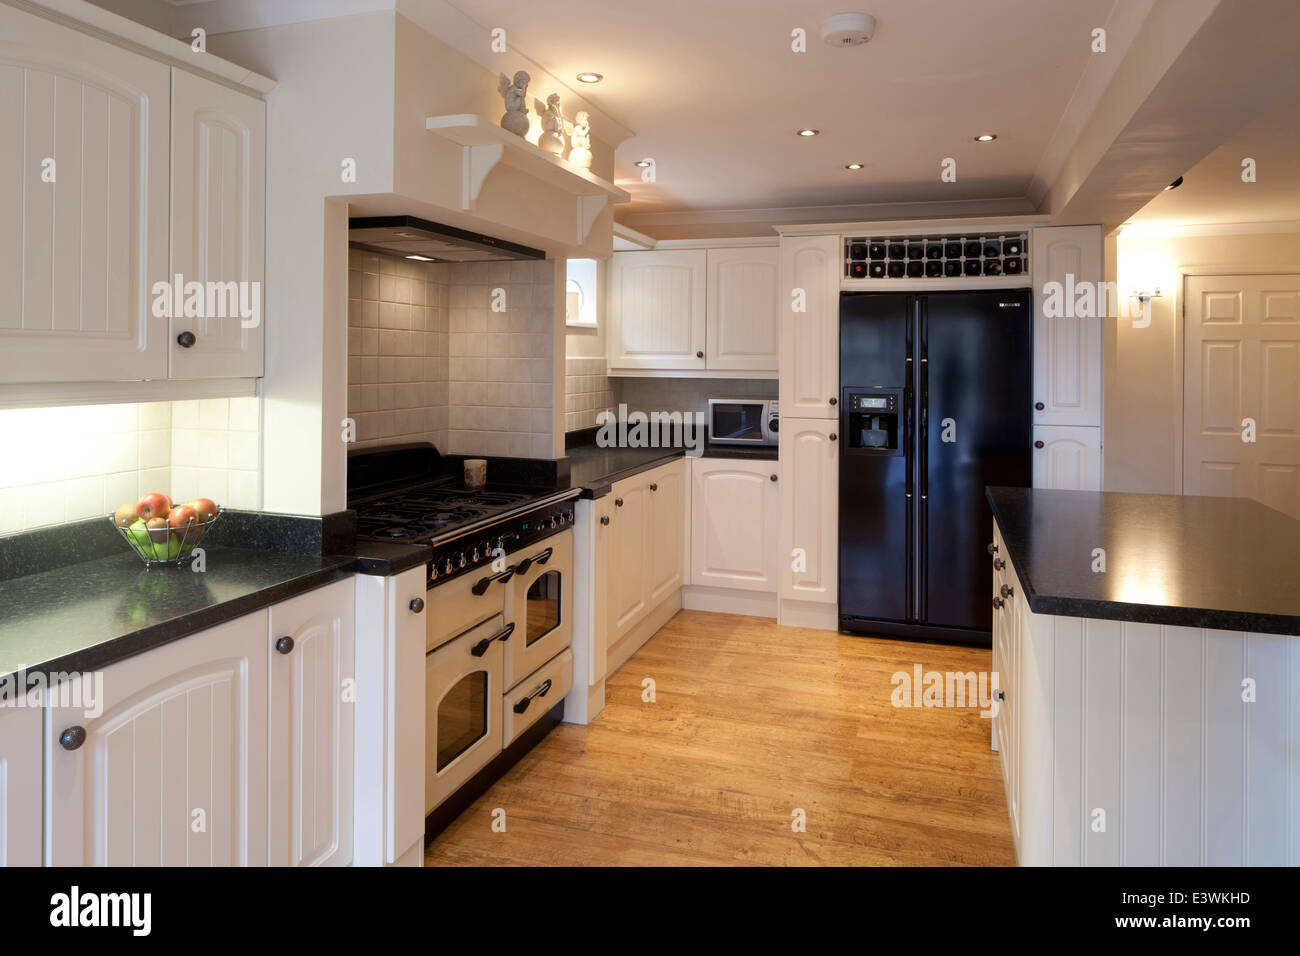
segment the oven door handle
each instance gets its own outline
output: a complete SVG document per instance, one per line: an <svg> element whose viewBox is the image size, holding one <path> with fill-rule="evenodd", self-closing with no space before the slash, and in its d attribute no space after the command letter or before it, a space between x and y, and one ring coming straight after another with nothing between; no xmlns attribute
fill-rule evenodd
<svg viewBox="0 0 1300 956"><path fill-rule="evenodd" d="M522 714L528 709L529 705L534 697L545 697L552 685L552 680L548 678L539 688L532 693L518 701L513 707L513 711L518 714Z"/></svg>
<svg viewBox="0 0 1300 956"><path fill-rule="evenodd" d="M512 634L515 628L515 622L510 622L503 627L500 631L490 637L482 639L470 648L470 653L476 657L482 657L493 642L499 640L503 642L507 641Z"/></svg>
<svg viewBox="0 0 1300 956"><path fill-rule="evenodd" d="M479 579L471 588L471 593L479 597L486 592L491 582L498 581L504 584L520 569L515 566L511 566L502 571Z"/></svg>
<svg viewBox="0 0 1300 956"><path fill-rule="evenodd" d="M548 547L533 557L522 560L516 567L516 572L522 575L526 573L533 563L544 565L550 558L553 554L553 547Z"/></svg>

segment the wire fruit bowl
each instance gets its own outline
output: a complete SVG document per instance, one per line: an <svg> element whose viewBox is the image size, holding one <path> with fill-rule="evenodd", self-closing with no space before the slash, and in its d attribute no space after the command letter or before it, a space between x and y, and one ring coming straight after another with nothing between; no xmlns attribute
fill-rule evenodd
<svg viewBox="0 0 1300 956"><path fill-rule="evenodd" d="M150 529L120 526L111 514L107 517L131 548L144 562L147 568L166 565L179 566L185 562L215 523L220 519L224 509L218 507L217 512L209 521L201 523L192 520L180 529Z"/></svg>

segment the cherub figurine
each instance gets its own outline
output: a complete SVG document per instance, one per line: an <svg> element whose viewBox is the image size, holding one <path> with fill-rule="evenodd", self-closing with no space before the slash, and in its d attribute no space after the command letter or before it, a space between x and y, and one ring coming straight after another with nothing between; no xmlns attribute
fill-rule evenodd
<svg viewBox="0 0 1300 956"><path fill-rule="evenodd" d="M506 110L500 122L501 127L521 137L525 136L529 129L529 121L527 111L527 87L530 81L530 75L522 70L515 73L513 82L503 73L499 75L499 91L504 98Z"/></svg>
<svg viewBox="0 0 1300 956"><path fill-rule="evenodd" d="M592 161L592 153L590 149L590 136L589 115L587 111L579 111L576 115L570 139L571 146L568 159L572 164L585 168L590 168Z"/></svg>
<svg viewBox="0 0 1300 956"><path fill-rule="evenodd" d="M563 118L560 111L560 97L558 93L553 93L548 96L546 103L546 108L542 115L541 123L543 131L540 136L537 145L543 149L558 155L563 155L565 144L563 132Z"/></svg>

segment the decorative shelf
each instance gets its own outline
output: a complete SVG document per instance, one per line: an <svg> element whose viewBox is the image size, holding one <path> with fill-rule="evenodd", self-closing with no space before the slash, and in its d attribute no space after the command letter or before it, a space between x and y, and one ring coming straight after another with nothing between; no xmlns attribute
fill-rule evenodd
<svg viewBox="0 0 1300 956"><path fill-rule="evenodd" d="M620 203L630 201L630 193L583 169L474 114L454 114L426 118L426 129L459 145L462 149L461 209L472 210L487 176L498 164L508 165L552 187L567 193L575 198L577 243L585 241L596 218L608 202Z"/></svg>

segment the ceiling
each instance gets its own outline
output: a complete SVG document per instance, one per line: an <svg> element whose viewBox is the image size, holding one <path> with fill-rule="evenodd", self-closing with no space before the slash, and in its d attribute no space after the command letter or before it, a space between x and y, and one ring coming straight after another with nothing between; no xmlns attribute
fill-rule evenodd
<svg viewBox="0 0 1300 956"><path fill-rule="evenodd" d="M877 34L867 46L834 50L820 42L820 20L846 5L793 4L785 0L659 0L653 3L568 0L523 5L514 0L450 0L480 25L505 24L512 42L560 78L595 69L606 77L587 97L637 132L619 148L616 181L634 196L619 216L689 210L982 200L1023 196L1089 59L1091 30L1106 21L1116 0L1072 0L1067 4L1028 0L1002 0L992 5L959 0L876 0L854 5L877 16ZM645 185L633 161L654 158L657 182ZM807 53L790 52L791 32L797 26L808 31ZM957 182L940 182L940 162L948 156L957 160ZM976 144L973 136L988 130L999 135L994 143ZM803 126L822 130L815 138L794 135ZM849 161L866 164L857 172L843 169Z"/></svg>
<svg viewBox="0 0 1300 956"><path fill-rule="evenodd" d="M1300 222L1300 87L1284 96L1185 173L1182 186L1159 194L1131 218L1131 222L1147 225L1213 224L1279 222ZM1256 160L1256 182L1242 182L1242 159L1248 157Z"/></svg>

